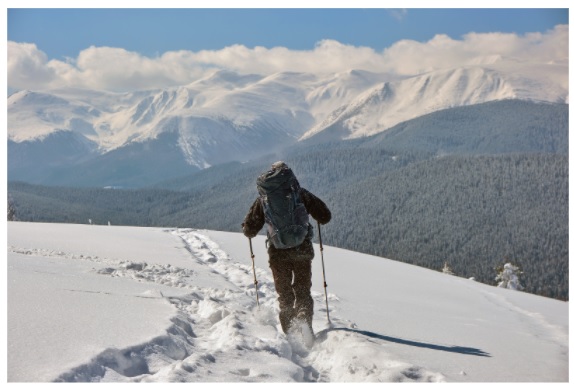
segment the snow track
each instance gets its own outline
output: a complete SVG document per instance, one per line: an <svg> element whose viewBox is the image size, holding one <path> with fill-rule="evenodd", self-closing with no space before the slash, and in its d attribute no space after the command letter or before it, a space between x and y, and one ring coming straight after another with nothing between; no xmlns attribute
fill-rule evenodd
<svg viewBox="0 0 574 387"><path fill-rule="evenodd" d="M317 340L311 351L300 351L292 346L280 329L273 279L268 271L256 267L260 305L256 306L252 267L235 261L213 241L202 233L192 229L165 230L181 238L192 260L200 267L207 267L210 272L223 278L229 285L224 288L197 286L197 270L166 265L117 260L39 249L9 247L9 251L20 254L50 256L62 258L87 260L101 263L105 267L94 270L97 274L119 279L153 283L185 290L183 295L167 296L154 289L140 296L164 299L177 309L177 316L171 319L172 325L164 335L142 344L122 349L108 348L89 362L60 375L55 381L70 382L221 382L232 381L255 382L354 382L444 381L443 375L392 358L384 349L383 340L367 336L349 327L355 325L338 315L336 295L330 294L330 309L333 326L328 329L324 318L325 304L322 294L314 292L315 310L314 328L317 333Z"/></svg>

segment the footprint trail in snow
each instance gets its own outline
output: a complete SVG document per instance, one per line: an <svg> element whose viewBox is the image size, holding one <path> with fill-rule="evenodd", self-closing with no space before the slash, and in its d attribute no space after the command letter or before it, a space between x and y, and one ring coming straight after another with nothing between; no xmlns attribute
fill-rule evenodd
<svg viewBox="0 0 574 387"><path fill-rule="evenodd" d="M145 263L108 261L94 257L69 257L73 258L98 260L110 266L99 270L99 274L161 284L190 291L186 295L166 297L159 292L150 292L149 297L164 297L178 309L177 317L172 320L173 325L165 335L145 344L121 350L109 349L95 358L89 363L61 375L58 381L149 382L294 382L383 382L444 381L442 375L394 359L385 352L379 340L367 338L350 330L327 329L326 319L319 315L326 310L323 294L314 292L315 310L314 328L318 339L309 351L292 345L280 329L273 279L268 272L256 267L260 308L256 306L252 267L234 261L212 240L197 230L189 229L167 230L182 239L192 259L209 268L212 273L225 279L230 285L224 288L197 286L194 271L167 265L149 265ZM349 327L350 321L338 316L336 295L330 293L329 302L332 321L335 327Z"/></svg>

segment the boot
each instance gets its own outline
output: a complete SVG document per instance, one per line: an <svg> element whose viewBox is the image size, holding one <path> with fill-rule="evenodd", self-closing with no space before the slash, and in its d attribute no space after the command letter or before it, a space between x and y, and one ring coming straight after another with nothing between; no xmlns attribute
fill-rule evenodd
<svg viewBox="0 0 574 387"><path fill-rule="evenodd" d="M280 310L279 314L279 318L282 329L285 334L287 334L292 325L293 319L295 315L294 309L292 308L284 308Z"/></svg>

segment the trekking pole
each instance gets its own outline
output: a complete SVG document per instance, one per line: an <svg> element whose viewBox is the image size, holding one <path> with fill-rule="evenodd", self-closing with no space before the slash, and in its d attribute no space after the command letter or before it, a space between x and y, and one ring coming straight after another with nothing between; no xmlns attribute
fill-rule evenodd
<svg viewBox="0 0 574 387"><path fill-rule="evenodd" d="M256 276L254 258L255 260L255 256L253 252L251 238L249 238L249 243L251 255L253 272L254 278L254 282L256 293L256 295L257 305L259 309L259 305L258 286L258 282Z"/></svg>
<svg viewBox="0 0 574 387"><path fill-rule="evenodd" d="M323 277L323 281L325 296L327 315L329 325L331 325L331 322L329 314L328 300L327 289L327 285L325 277L325 268L323 254L323 247L321 233L320 223L318 222L317 222L319 237L320 247L322 266Z"/></svg>

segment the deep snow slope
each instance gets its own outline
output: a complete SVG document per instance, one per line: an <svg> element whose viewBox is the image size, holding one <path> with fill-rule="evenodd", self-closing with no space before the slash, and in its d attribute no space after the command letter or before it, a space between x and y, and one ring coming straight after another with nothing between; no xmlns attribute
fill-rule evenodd
<svg viewBox="0 0 574 387"><path fill-rule="evenodd" d="M489 286L389 260L325 246L324 252L332 327L327 325L319 248L313 266L316 344L309 352L289 342L278 328L276 299L262 236L253 241L261 307L257 308L247 239L241 234L189 229L168 229L9 222L8 227L8 381L40 381L271 382L305 381L354 382L440 381L479 382L568 381L568 303Z"/></svg>

